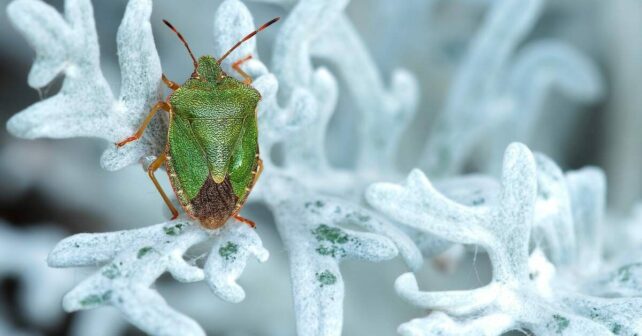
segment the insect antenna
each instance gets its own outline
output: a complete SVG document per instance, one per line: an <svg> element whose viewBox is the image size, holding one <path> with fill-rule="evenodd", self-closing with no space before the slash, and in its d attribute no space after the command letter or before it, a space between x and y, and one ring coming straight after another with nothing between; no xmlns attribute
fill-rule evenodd
<svg viewBox="0 0 642 336"><path fill-rule="evenodd" d="M180 32L178 32L176 28L170 23L166 20L162 20L164 24L168 26L173 32L177 34L178 37L184 45L193 61L194 67L194 74L196 74L196 71L198 67L198 63L197 60L193 54L192 51L187 42L184 38Z"/></svg>
<svg viewBox="0 0 642 336"><path fill-rule="evenodd" d="M280 19L280 17L276 17L269 21L264 24L256 30L250 33L243 38L238 42L231 48L222 56L216 61L220 64L222 60L224 60L229 54L243 43L251 38L261 31L265 29Z"/></svg>

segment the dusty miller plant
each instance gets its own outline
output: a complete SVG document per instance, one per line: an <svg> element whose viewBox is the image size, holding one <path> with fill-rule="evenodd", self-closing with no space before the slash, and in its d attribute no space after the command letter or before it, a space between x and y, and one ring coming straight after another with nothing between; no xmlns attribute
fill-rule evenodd
<svg viewBox="0 0 642 336"><path fill-rule="evenodd" d="M327 69L311 67L310 50L324 28L336 29L348 39L345 43L359 42L355 32L342 12L348 1L315 2L304 1L295 4L282 24L275 45L273 72L260 62L252 40L228 57L232 60L251 54L255 58L244 67L255 79L254 85L264 97L259 106L260 143L265 162L265 172L250 201L263 201L273 210L279 232L289 253L298 332L303 335L339 335L342 327L343 284L338 264L342 259L355 258L371 261L389 260L400 254L413 270L422 265L421 255L410 239L394 226L359 205L353 189L366 182L354 171L338 171L330 166L325 156L324 141L328 121L334 109L338 93L336 81ZM152 6L151 0L130 0L116 38L122 79L119 96L112 92L100 69L98 43L90 0L66 0L64 17L50 6L35 0L16 0L7 9L12 22L38 52L27 83L34 88L42 88L62 72L65 80L59 93L27 108L8 121L9 132L24 138L94 136L113 143L134 132L151 106L160 99L160 65L149 22ZM180 282L206 281L217 296L231 302L241 301L246 294L236 282L251 255L264 262L269 257L256 233L246 226L231 222L220 230L209 231L186 219L180 219L134 230L95 234L78 234L61 241L49 255L48 264L54 267L102 266L97 272L80 283L64 297L63 305L67 312L110 305L120 310L131 323L148 333L162 335L201 335L205 332L195 321L170 307L151 285L166 271ZM363 46L358 44L357 58L364 77L358 79L380 91L380 101L372 101L361 88L353 93L364 109L375 107L376 115L363 115L364 125L360 142L364 147L360 165L377 168L373 162L390 163L390 144L366 135L388 129L385 117L401 121L392 133L395 139L412 114L416 103L416 84L409 74L400 72L394 76L392 89L386 88ZM116 170L132 164L147 164L163 147L166 122L161 116L156 118L141 140L123 148L109 147L100 161L105 169ZM230 0L220 6L215 19L216 52L220 54L254 27L253 19L242 3ZM188 248L212 240L212 248L203 267L183 257ZM285 147L284 163L280 167L271 162L269 152L276 143ZM343 228L344 224L357 225L365 230L359 231ZM334 43L326 41L326 48L331 48ZM328 50L321 48L317 52L322 54Z"/></svg>
<svg viewBox="0 0 642 336"><path fill-rule="evenodd" d="M631 263L608 263L602 258L601 239L605 186L603 174L599 169L589 168L564 174L552 161L542 154L532 154L523 144L513 144L506 150L499 187L477 191L477 198L455 201L445 196L434 187L421 171L414 169L402 185L382 183L371 186L367 192L368 203L404 224L458 243L482 246L486 250L492 263L493 277L488 285L472 290L435 292L420 292L415 276L409 272L396 280L397 291L407 302L434 311L426 317L410 321L400 326L399 332L404 335L427 335L442 334L465 335L498 335L510 330L529 330L539 335L638 335L642 329L642 288L639 281L641 266L639 261Z"/></svg>
<svg viewBox="0 0 642 336"><path fill-rule="evenodd" d="M518 49L519 45L532 30L546 4L547 0L498 0L490 2L490 7L478 32L473 38L455 76L442 111L431 126L427 142L420 163L432 175L442 177L460 173L475 149L482 149L484 156L482 164L494 172L499 170L503 151L511 141L526 141L530 140L541 117L543 105L552 89L556 89L580 102L592 102L600 98L603 92L602 81L594 64L576 49L560 41L547 39L533 41Z"/></svg>
<svg viewBox="0 0 642 336"><path fill-rule="evenodd" d="M418 169L412 172L404 185L376 184L365 193L369 206L361 202L363 187L375 181L399 179L394 165L401 134L415 113L419 87L410 73L396 69L386 84L344 11L349 0L263 0L282 6L288 13L278 28L270 67L261 62L253 39L238 49L222 64L230 74L230 62L250 54L254 57L243 66L264 98L259 105L260 146L266 169L249 201L268 205L289 256L297 329L299 335L340 335L342 326L344 286L338 263L349 257L374 262L401 256L411 271L417 271L426 257L430 257L452 243L483 246L494 266L491 284L471 291L420 292L413 273L402 274L396 282L397 292L410 303L433 311L428 316L402 324L398 330L405 335L457 334L496 335L508 330L528 329L538 334L635 334L640 332L639 263L618 264L602 258L600 235L605 184L600 171L592 168L565 174L545 155L531 153L524 145L512 144L506 152L500 183L488 176L462 177L436 181L437 190ZM12 133L23 138L94 136L113 143L133 133L153 104L162 98L160 64L149 22L152 0L129 0L117 37L122 82L118 96L111 90L100 69L98 43L90 0L66 0L64 16L39 0L15 0L8 8L10 20L38 52L27 83L34 88L44 87L60 74L65 75L61 92L18 113L7 124ZM499 164L498 154L516 137L529 138L548 89L554 85L580 101L596 100L601 93L601 82L593 65L576 50L556 41L536 42L516 54L516 47L537 20L544 0L502 0L491 2L489 14L459 71L445 107L429 137L423 161L430 174L438 176L457 174L477 141L490 133L491 167ZM204 335L203 329L194 320L170 307L154 288L155 281L166 272L180 282L206 281L215 295L228 302L240 302L246 294L236 282L251 255L264 262L269 256L256 232L233 221L220 230L205 230L185 217L138 229L107 233L82 233L62 240L49 255L48 264L54 267L100 266L99 270L76 286L62 299L65 310L74 311L112 305L140 330L157 335ZM339 79L346 83L346 92L355 103L359 119L356 140L359 151L354 169L337 169L328 162L325 145L328 123L337 105ZM109 171L140 163L144 167L164 148L166 117L158 114L141 140L118 150L113 144L104 153L100 164ZM247 9L239 0L225 0L214 17L215 54L220 55L256 25ZM185 257L186 250L205 242L212 244L204 265ZM336 73L312 63L319 58L333 65ZM272 162L272 151L279 145L283 150L280 162ZM600 267L612 267L612 273L599 272Z"/></svg>

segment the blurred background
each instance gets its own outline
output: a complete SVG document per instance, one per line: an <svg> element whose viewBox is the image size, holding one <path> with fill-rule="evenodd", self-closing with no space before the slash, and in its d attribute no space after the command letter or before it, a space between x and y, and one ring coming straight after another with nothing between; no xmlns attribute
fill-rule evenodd
<svg viewBox="0 0 642 336"><path fill-rule="evenodd" d="M46 268L46 255L62 237L79 232L101 232L143 227L166 220L169 216L154 188L139 165L111 173L100 169L99 158L107 143L97 139L23 140L11 136L0 126L0 335L140 335L110 308L72 314L62 312L61 296L93 270L74 269L60 270ZM608 180L608 205L614 215L627 216L642 192L642 2L634 0L551 0L523 44L544 38L553 38L577 48L596 64L605 84L605 94L598 103L577 103L553 91L546 100L537 130L526 145L550 156L566 170L594 164L605 170ZM385 78L399 66L412 72L419 80L421 97L418 113L404 137L398 166L403 173L416 166L435 117L442 111L455 73L493 0L353 0L346 10ZM210 293L205 284L179 284L163 277L156 286L172 306L197 320L212 335L295 335L295 327L287 258L267 209L251 203L245 210L247 217L256 219L258 232L271 255L269 261L261 266L251 262L240 281L248 294L241 304L225 303ZM383 263L372 264L347 261L342 267L346 288L344 335L392 335L401 322L420 316L423 312L400 301L391 284L406 269L399 259ZM194 0L187 2L155 0L152 24L164 72L177 82L191 74L191 63L175 36L162 25L161 18L169 19L185 35L197 55L213 52L212 20L219 1ZM35 53L8 22L5 9L9 1L0 0L0 117L0 123L36 101L55 94L60 86L60 79L39 92L28 87L26 81ZM103 71L116 93L120 82L115 37L127 1L93 1L100 44ZM460 289L480 286L490 279L487 261L481 257L466 256L459 267L444 275L427 262L420 275L427 289ZM328 154L333 164L350 168L355 149L345 148L344 137L328 137ZM330 131L349 135L355 127L347 99L342 95ZM246 3L258 23L286 13L282 8L268 3ZM277 29L266 30L257 41L260 55L266 64L270 64L271 44ZM45 1L62 11L63 0ZM482 169L473 163L467 169L474 172Z"/></svg>

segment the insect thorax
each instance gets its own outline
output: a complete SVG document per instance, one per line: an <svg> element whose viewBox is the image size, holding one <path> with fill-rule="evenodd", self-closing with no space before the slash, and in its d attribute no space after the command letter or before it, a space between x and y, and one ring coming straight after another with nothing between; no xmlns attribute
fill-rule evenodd
<svg viewBox="0 0 642 336"><path fill-rule="evenodd" d="M190 119L205 118L209 119L228 118L236 118L243 119L254 114L258 103L261 97L258 91L252 87L226 74L221 69L219 64L209 56L204 56L199 59L198 73L200 77L188 79L181 87L174 92L170 98L170 103L175 113L183 117Z"/></svg>

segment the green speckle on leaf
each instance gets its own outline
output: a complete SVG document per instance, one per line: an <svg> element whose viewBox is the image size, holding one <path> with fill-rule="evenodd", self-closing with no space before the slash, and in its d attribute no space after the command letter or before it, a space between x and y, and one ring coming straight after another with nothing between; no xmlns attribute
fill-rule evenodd
<svg viewBox="0 0 642 336"><path fill-rule="evenodd" d="M560 334L569 326L570 322L568 319L560 315L554 313L553 318L554 325L548 325L549 328L554 330L557 334Z"/></svg>
<svg viewBox="0 0 642 336"><path fill-rule="evenodd" d="M234 256L238 251L238 245L230 241L228 241L225 245L220 248L219 249L219 255L224 258L225 258L226 261L230 259L230 258L234 258Z"/></svg>
<svg viewBox="0 0 642 336"><path fill-rule="evenodd" d="M335 275L331 272L328 270L326 270L320 273L316 273L317 280L319 281L321 285L320 286L322 287L326 285L332 285L336 283L337 279Z"/></svg>
<svg viewBox="0 0 642 336"><path fill-rule="evenodd" d="M120 270L117 265L116 265L112 263L104 268L102 271L102 275L109 279L114 279L120 276L121 274Z"/></svg>
<svg viewBox="0 0 642 336"><path fill-rule="evenodd" d="M90 306L97 305L103 303L101 296L97 295L90 295L80 301L81 305L86 306Z"/></svg>
<svg viewBox="0 0 642 336"><path fill-rule="evenodd" d="M140 249L139 250L137 254L137 258L140 259L146 255L150 252L154 250L153 247L147 246Z"/></svg>
<svg viewBox="0 0 642 336"><path fill-rule="evenodd" d="M362 223L370 221L372 217L366 213L358 212L351 212L347 214L346 213L346 218L350 219L351 220L355 220Z"/></svg>
<svg viewBox="0 0 642 336"><path fill-rule="evenodd" d="M320 213L319 209L323 208L325 206L325 202L319 200L312 202L308 202L304 203L304 207L310 212L316 214L320 214Z"/></svg>
<svg viewBox="0 0 642 336"><path fill-rule="evenodd" d="M483 197L479 197L472 200L472 202L471 202L473 206L477 206L481 205L485 203L485 199Z"/></svg>
<svg viewBox="0 0 642 336"><path fill-rule="evenodd" d="M345 257L346 253L345 249L344 249L335 245L328 246L322 245L315 250L319 253L324 256L331 256L335 258L338 256L339 257Z"/></svg>
<svg viewBox="0 0 642 336"><path fill-rule="evenodd" d="M634 263L619 268L616 275L617 279L617 281L622 282L627 282L634 278L634 274L638 272L639 272L638 268L642 268L642 263Z"/></svg>
<svg viewBox="0 0 642 336"><path fill-rule="evenodd" d="M312 231L318 241L327 241L333 243L339 244L343 244L347 243L349 239L347 234L344 233L341 229L329 226L325 224L322 224Z"/></svg>
<svg viewBox="0 0 642 336"><path fill-rule="evenodd" d="M324 255L331 255L332 253L332 249L325 246L319 246L316 250L319 254Z"/></svg>
<svg viewBox="0 0 642 336"><path fill-rule="evenodd" d="M167 227L164 227L164 230L166 234L172 236L176 236L180 234L185 226L184 224L180 223Z"/></svg>
<svg viewBox="0 0 642 336"><path fill-rule="evenodd" d="M90 295L81 300L80 303L83 306L93 306L102 304L109 300L110 300L112 293L111 289L107 291L101 295Z"/></svg>
<svg viewBox="0 0 642 336"><path fill-rule="evenodd" d="M366 214L360 213L354 213L354 217L360 222L366 222L370 220L371 218L372 217Z"/></svg>
<svg viewBox="0 0 642 336"><path fill-rule="evenodd" d="M314 202L307 202L303 205L307 208L313 207L320 208L324 207L325 206L325 202L321 201L322 200L318 200Z"/></svg>
<svg viewBox="0 0 642 336"><path fill-rule="evenodd" d="M611 329L611 330L615 335L619 335L621 331L622 327L623 326L617 323L614 323Z"/></svg>
<svg viewBox="0 0 642 336"><path fill-rule="evenodd" d="M342 257L346 255L345 249L339 245L347 243L350 239L348 235L342 230L338 228L329 226L325 224L321 224L315 229L312 232L320 244L316 251L323 256Z"/></svg>
<svg viewBox="0 0 642 336"><path fill-rule="evenodd" d="M630 271L628 267L624 268L621 268L618 272L618 277L621 282L625 282L629 280L630 278Z"/></svg>

